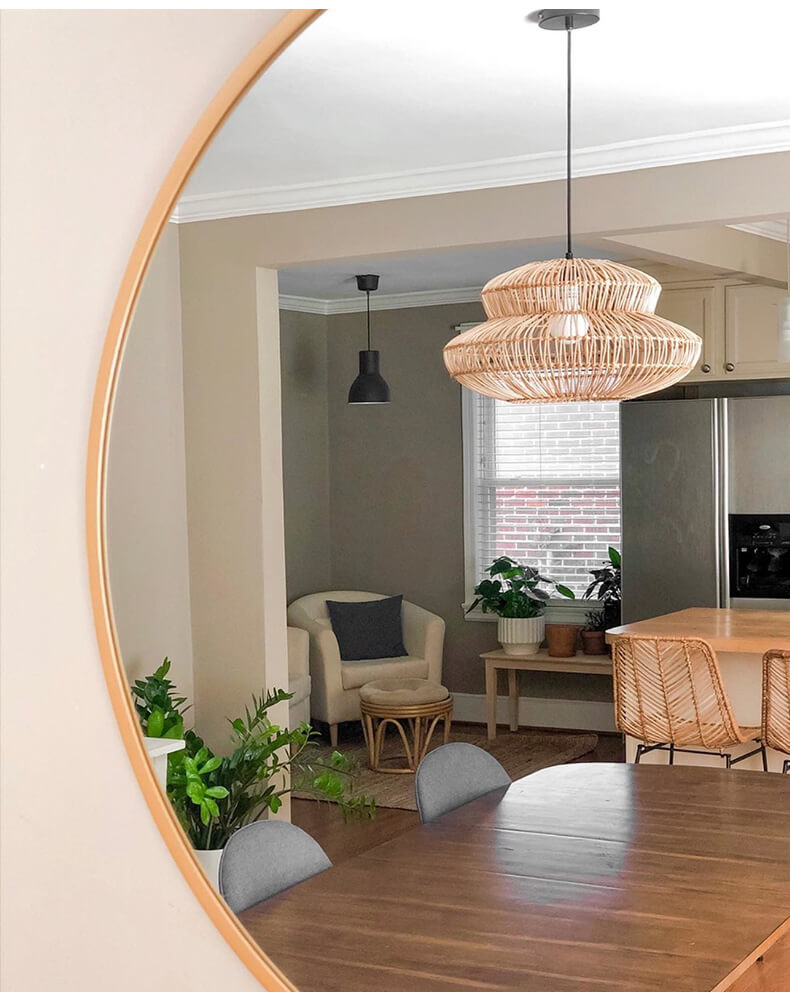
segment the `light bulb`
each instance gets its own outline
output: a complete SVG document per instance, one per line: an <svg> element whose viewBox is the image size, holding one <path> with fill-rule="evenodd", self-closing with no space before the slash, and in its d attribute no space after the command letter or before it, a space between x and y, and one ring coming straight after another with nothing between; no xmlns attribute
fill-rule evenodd
<svg viewBox="0 0 790 1000"><path fill-rule="evenodd" d="M589 323L586 317L580 310L580 292L577 285L569 284L562 289L561 307L562 311L551 318L548 324L547 331L552 338L563 340L579 340L587 334L589 327Z"/></svg>
<svg viewBox="0 0 790 1000"><path fill-rule="evenodd" d="M786 362L790 362L790 294L780 301L778 309L778 349L777 356L779 361Z"/></svg>
<svg viewBox="0 0 790 1000"><path fill-rule="evenodd" d="M586 335L589 329L589 323L585 315L579 312L569 312L555 315L550 319L547 329L550 336L555 339L568 340L580 340Z"/></svg>

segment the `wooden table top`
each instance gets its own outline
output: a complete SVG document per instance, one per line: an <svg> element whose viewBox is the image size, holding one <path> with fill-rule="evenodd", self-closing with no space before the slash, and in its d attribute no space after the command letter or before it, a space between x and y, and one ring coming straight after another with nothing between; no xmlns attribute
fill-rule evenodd
<svg viewBox="0 0 790 1000"><path fill-rule="evenodd" d="M709 768L586 763L544 769L344 863L240 915L241 922L279 968L301 991L466 990L709 990L728 986L790 923L790 780L782 775Z"/></svg>
<svg viewBox="0 0 790 1000"><path fill-rule="evenodd" d="M613 671L611 658L607 655L589 655L580 653L572 657L551 657L546 649L540 649L535 653L512 657L501 648L481 653L480 658L487 663L493 663L499 669L531 670L541 672L554 672L611 675Z"/></svg>
<svg viewBox="0 0 790 1000"><path fill-rule="evenodd" d="M607 630L607 643L619 635L631 634L657 636L692 637L704 639L717 651L755 653L762 654L770 648L790 649L790 611L731 609L691 608Z"/></svg>

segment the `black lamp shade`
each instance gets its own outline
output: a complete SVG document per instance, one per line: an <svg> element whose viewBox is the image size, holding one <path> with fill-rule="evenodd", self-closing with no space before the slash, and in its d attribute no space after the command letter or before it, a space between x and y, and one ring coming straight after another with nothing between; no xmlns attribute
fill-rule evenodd
<svg viewBox="0 0 790 1000"><path fill-rule="evenodd" d="M374 350L364 350L359 352L359 373L349 390L348 399L348 404L378 404L390 402L390 391L388 385L379 372L379 352Z"/></svg>

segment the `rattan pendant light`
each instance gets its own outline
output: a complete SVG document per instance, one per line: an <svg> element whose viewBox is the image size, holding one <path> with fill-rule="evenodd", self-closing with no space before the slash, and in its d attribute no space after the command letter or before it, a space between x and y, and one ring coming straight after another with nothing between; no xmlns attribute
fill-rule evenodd
<svg viewBox="0 0 790 1000"><path fill-rule="evenodd" d="M600 259L578 259L573 256L571 229L571 39L572 31L598 22L598 10L544 10L538 14L540 27L567 32L567 101L566 198L567 252L564 258L530 263L489 280L481 293L487 321L454 337L444 348L444 362L451 376L467 388L487 396L511 402L551 402L630 399L670 386L692 371L701 353L701 337L654 314L661 287L653 277L626 265Z"/></svg>

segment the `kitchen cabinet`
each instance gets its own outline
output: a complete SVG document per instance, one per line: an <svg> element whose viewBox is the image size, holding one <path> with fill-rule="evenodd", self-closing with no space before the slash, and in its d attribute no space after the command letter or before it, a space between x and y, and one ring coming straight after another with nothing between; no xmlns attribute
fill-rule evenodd
<svg viewBox="0 0 790 1000"><path fill-rule="evenodd" d="M734 284L725 287L725 319L724 342L725 377L742 379L759 378L790 378L790 363L777 361L778 338L777 331L778 306L781 300L787 293L785 289L755 284Z"/></svg>
<svg viewBox="0 0 790 1000"><path fill-rule="evenodd" d="M684 381L702 381L715 378L722 365L722 348L721 339L717 334L721 324L720 309L721 303L715 284L697 286L663 287L656 310L658 315L688 329L702 337L703 343L701 355L696 367Z"/></svg>
<svg viewBox="0 0 790 1000"><path fill-rule="evenodd" d="M664 285L656 310L657 314L699 334L703 340L702 354L697 365L684 381L695 382L778 378L790 378L790 362L778 362L777 314L779 302L787 292L782 288L730 279L719 279L708 282L668 283Z"/></svg>

